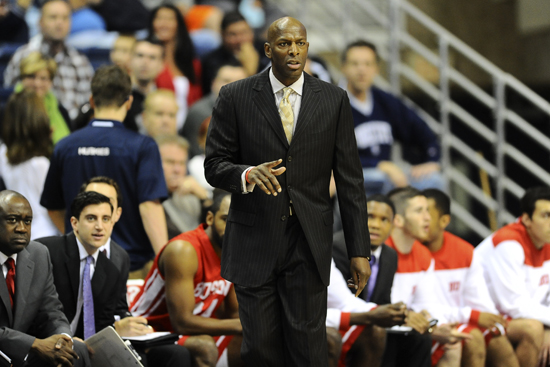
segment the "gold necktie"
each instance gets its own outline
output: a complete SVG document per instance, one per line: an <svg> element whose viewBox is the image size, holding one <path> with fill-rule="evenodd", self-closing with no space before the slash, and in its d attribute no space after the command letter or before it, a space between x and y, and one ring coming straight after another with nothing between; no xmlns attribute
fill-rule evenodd
<svg viewBox="0 0 550 367"><path fill-rule="evenodd" d="M294 123L294 114L289 99L289 95L294 91L290 87L286 87L283 89L284 95L279 105L280 111L280 115L285 134L289 143L291 142L292 138L293 129Z"/></svg>

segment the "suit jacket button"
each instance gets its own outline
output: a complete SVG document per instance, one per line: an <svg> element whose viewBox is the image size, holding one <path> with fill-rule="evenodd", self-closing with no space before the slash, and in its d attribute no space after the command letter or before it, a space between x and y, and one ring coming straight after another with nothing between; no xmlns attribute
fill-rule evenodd
<svg viewBox="0 0 550 367"><path fill-rule="evenodd" d="M287 158L288 162L290 162L292 161L292 156L288 156L288 160Z"/></svg>
<svg viewBox="0 0 550 367"><path fill-rule="evenodd" d="M287 218L287 216L286 215L282 215L281 217L281 221L285 221Z"/></svg>

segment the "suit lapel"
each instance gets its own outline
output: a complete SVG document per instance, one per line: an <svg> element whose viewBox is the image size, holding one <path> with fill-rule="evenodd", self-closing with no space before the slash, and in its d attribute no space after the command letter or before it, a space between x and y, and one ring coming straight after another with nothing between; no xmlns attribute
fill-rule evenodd
<svg viewBox="0 0 550 367"><path fill-rule="evenodd" d="M382 247L378 262L379 260L378 269L378 273L375 286L373 290L373 293L370 300L374 300L380 297L380 293L386 288L385 279L387 279L384 271L386 268L385 264L386 262L386 256L384 256L385 249L382 243Z"/></svg>
<svg viewBox="0 0 550 367"><path fill-rule="evenodd" d="M320 89L318 80L310 76L306 73L304 73L304 84L302 93L302 97L297 124L292 140L298 138L305 130L307 126L313 119L315 111L317 111L320 99L319 96Z"/></svg>
<svg viewBox="0 0 550 367"><path fill-rule="evenodd" d="M5 325L11 327L13 324L13 317L10 300L6 282L6 281L2 271L0 275L1 276L0 289L0 297L5 308L8 316L8 325Z"/></svg>
<svg viewBox="0 0 550 367"><path fill-rule="evenodd" d="M99 253L97 261L92 279L92 291L94 295L94 300L97 300L101 294L106 282L107 278L106 268L109 264L109 261L103 253ZM98 307L95 303L93 307Z"/></svg>
<svg viewBox="0 0 550 367"><path fill-rule="evenodd" d="M269 81L269 69L260 75L252 88L257 92L252 97L253 101L264 116L273 129L277 136L286 147L289 147L279 114L275 105L275 100L270 82Z"/></svg>
<svg viewBox="0 0 550 367"><path fill-rule="evenodd" d="M66 249L66 253L65 266L67 271L72 293L74 304L76 308L78 297L78 293L80 282L80 257L76 240L76 238L73 232L67 235Z"/></svg>
<svg viewBox="0 0 550 367"><path fill-rule="evenodd" d="M17 257L15 288L15 313L13 323L13 327L17 330L18 321L24 319L25 315L26 301L33 277L35 263L30 258L30 253L25 249L19 253Z"/></svg>

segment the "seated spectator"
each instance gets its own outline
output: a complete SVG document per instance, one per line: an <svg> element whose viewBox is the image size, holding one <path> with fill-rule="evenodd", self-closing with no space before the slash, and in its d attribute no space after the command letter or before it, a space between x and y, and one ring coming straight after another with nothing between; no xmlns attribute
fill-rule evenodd
<svg viewBox="0 0 550 367"><path fill-rule="evenodd" d="M153 37L135 41L131 50L130 67L130 75L132 83L132 92L133 102L123 122L126 128L137 132L142 124L142 120L141 115L145 98L149 92L156 90L156 79L163 66L164 54L164 49L161 43ZM93 117L94 112L88 101L80 110L79 116L73 121L71 129L74 131L87 125ZM145 133L142 127L141 132Z"/></svg>
<svg viewBox="0 0 550 367"><path fill-rule="evenodd" d="M431 252L435 262L436 286L433 290L439 304L444 305L443 311L448 322L455 323L460 323L459 330L470 334L474 339L463 345L461 363L470 367L482 367L488 364L496 366L520 366L518 359L514 353L514 349L505 334L506 321L504 317L499 314L489 294L486 284L483 280L483 269L478 254L474 253L474 246L445 230L451 221L450 199L445 193L436 189L427 189L422 192L428 200L428 208L431 216L428 238L423 242ZM439 352L445 352L442 348Z"/></svg>
<svg viewBox="0 0 550 367"><path fill-rule="evenodd" d="M178 105L174 94L171 90L163 89L158 89L148 94L143 104L144 105L144 109L142 113L142 125L139 131L154 138L161 135L177 135L176 120L178 109Z"/></svg>
<svg viewBox="0 0 550 367"><path fill-rule="evenodd" d="M133 35L127 34L121 34L116 40L111 48L110 57L111 62L121 67L129 73L131 72L131 63L133 50L136 43L136 39Z"/></svg>
<svg viewBox="0 0 550 367"><path fill-rule="evenodd" d="M33 210L33 228L30 239L60 234L50 218L45 208L40 205L40 197L49 167L49 158L52 152L52 144L50 136L50 126L46 111L40 97L32 91L23 91L12 94L6 106L4 122L2 129L2 139L3 143L0 147L0 175L3 179L7 189L16 191L27 197Z"/></svg>
<svg viewBox="0 0 550 367"><path fill-rule="evenodd" d="M216 196L207 213L205 222L192 231L183 233L169 241L155 259L154 265L145 280L145 286L133 301L130 310L134 315L147 318L149 324L159 331L170 331L183 335L178 342L189 350L197 366L216 366L217 360L220 365L243 366L240 355L242 327L239 317L237 300L233 285L221 277L221 250L231 198L230 193L222 192Z"/></svg>
<svg viewBox="0 0 550 367"><path fill-rule="evenodd" d="M368 223L371 245L371 276L364 290L357 298L353 296L354 290L348 291L343 279L351 279L350 268L350 262L347 253L343 230L334 234L333 256L334 260L331 272L331 280L328 290L328 306L346 312L362 312L370 310L377 305L391 306L391 299L392 285L397 267L397 252L384 244L392 232L395 209L393 204L387 197L378 194L367 198ZM343 338L344 347L340 359L343 363L349 358L359 364L361 360L369 361L368 366L381 365L387 367L429 367L431 363L430 353L432 345L430 335L426 334L424 321L418 318L410 317L404 322L415 330L406 335L388 333L376 326L358 327L353 328L348 325L348 318L329 310L327 317L327 326L336 326L347 331ZM391 307L386 311L391 311Z"/></svg>
<svg viewBox="0 0 550 367"><path fill-rule="evenodd" d="M51 129L51 135L53 143L55 144L70 133L69 127L70 119L67 111L59 102L51 90L52 86L52 81L57 70L57 66L54 60L36 51L29 53L21 62L20 67L20 75L21 83L16 85L15 92L23 89L33 91L40 97L43 98Z"/></svg>
<svg viewBox="0 0 550 367"><path fill-rule="evenodd" d="M204 147L199 147L198 142L198 133L201 125L207 117L211 116L214 105L220 90L224 85L246 78L247 74L243 67L237 61L229 64L221 65L215 74L215 78L212 82L211 92L200 100L190 107L184 126L179 133L190 142L190 157L200 154L204 154Z"/></svg>
<svg viewBox="0 0 550 367"><path fill-rule="evenodd" d="M32 226L33 212L26 198L15 191L5 190L0 193L0 263L2 263L3 281L2 291L0 295L2 302L0 309L0 350L9 358L14 366L91 366L88 351L85 344L71 338L71 331L69 323L63 312L53 281L52 267L48 250L41 244L30 240Z"/></svg>
<svg viewBox="0 0 550 367"><path fill-rule="evenodd" d="M203 93L200 82L201 73L200 62L195 57L194 47L182 16L178 9L170 5L162 5L154 10L151 15L151 20L149 26L149 36L153 35L163 43L165 48L165 68L159 75L157 79L157 86L160 88L170 89L174 91L178 100L179 108L177 120L178 130L183 126L189 107L195 102L201 98Z"/></svg>
<svg viewBox="0 0 550 367"><path fill-rule="evenodd" d="M170 197L162 203L165 211L169 238L172 238L183 232L189 231L197 226L200 222L200 217L202 210L202 202L210 198L210 192L199 184L195 179L187 174L187 165L189 144L186 140L174 134L172 135L157 136L155 139L159 147L165 179Z"/></svg>
<svg viewBox="0 0 550 367"><path fill-rule="evenodd" d="M25 18L25 12L33 0L12 0L10 1L4 1L0 3L0 43L27 43L29 39L29 30Z"/></svg>
<svg viewBox="0 0 550 367"><path fill-rule="evenodd" d="M520 201L521 214L517 221L505 226L489 236L476 247L475 252L482 261L484 275L490 294L500 313L510 316L515 321L529 322L529 328L535 333L535 337L525 341L516 352L522 366L548 366L550 359L550 309L548 296L550 280L550 187L535 187L527 190ZM512 342L514 332L507 330Z"/></svg>
<svg viewBox="0 0 550 367"><path fill-rule="evenodd" d="M53 58L57 64L57 72L53 79L53 93L68 111L71 118L75 118L81 105L88 101L90 94L90 83L94 72L89 60L75 49L64 42L69 33L71 22L71 9L69 4L62 0L47 0L41 10L40 27L41 33L33 37L28 43L17 50L10 61L4 73L4 87L13 86L19 79L21 61L31 52L38 51Z"/></svg>
<svg viewBox="0 0 550 367"><path fill-rule="evenodd" d="M202 68L203 70L202 83L203 92L206 94L210 93L213 79L214 80L216 73L222 65L240 63L244 68L248 77L264 69L269 65L269 60L265 55L262 42L255 42L253 32L243 16L237 12L230 12L225 15L222 21L221 27L222 31L222 45L215 50L205 56L202 60Z"/></svg>
<svg viewBox="0 0 550 367"><path fill-rule="evenodd" d="M366 194L387 193L391 188L410 185L419 189L432 188L442 189L444 185L440 171L440 147L436 135L420 117L395 97L373 86L374 79L378 73L379 58L375 46L367 41L358 41L348 45L342 55L342 71L345 77L341 84L342 88L347 90L351 105L359 154L364 173ZM423 163L414 165L408 173L391 161L391 150L394 140L401 142L405 148L413 147L421 151Z"/></svg>

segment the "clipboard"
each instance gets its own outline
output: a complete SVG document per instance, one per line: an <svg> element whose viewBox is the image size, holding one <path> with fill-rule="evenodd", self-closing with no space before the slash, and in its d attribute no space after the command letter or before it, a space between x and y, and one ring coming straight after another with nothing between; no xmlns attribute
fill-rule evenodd
<svg viewBox="0 0 550 367"><path fill-rule="evenodd" d="M89 338L85 340L87 344L94 352L90 359L91 361L91 367L143 367L140 361L140 357L135 351L129 342L123 341L113 327L109 326L100 331Z"/></svg>
<svg viewBox="0 0 550 367"><path fill-rule="evenodd" d="M180 336L176 333L164 332L154 332L152 333L141 336L131 337L123 337L124 340L130 341L133 346L138 349L141 350L157 346L175 344L178 340Z"/></svg>
<svg viewBox="0 0 550 367"><path fill-rule="evenodd" d="M12 362L10 358L4 353L0 350L0 367L11 367L13 366L11 362Z"/></svg>

